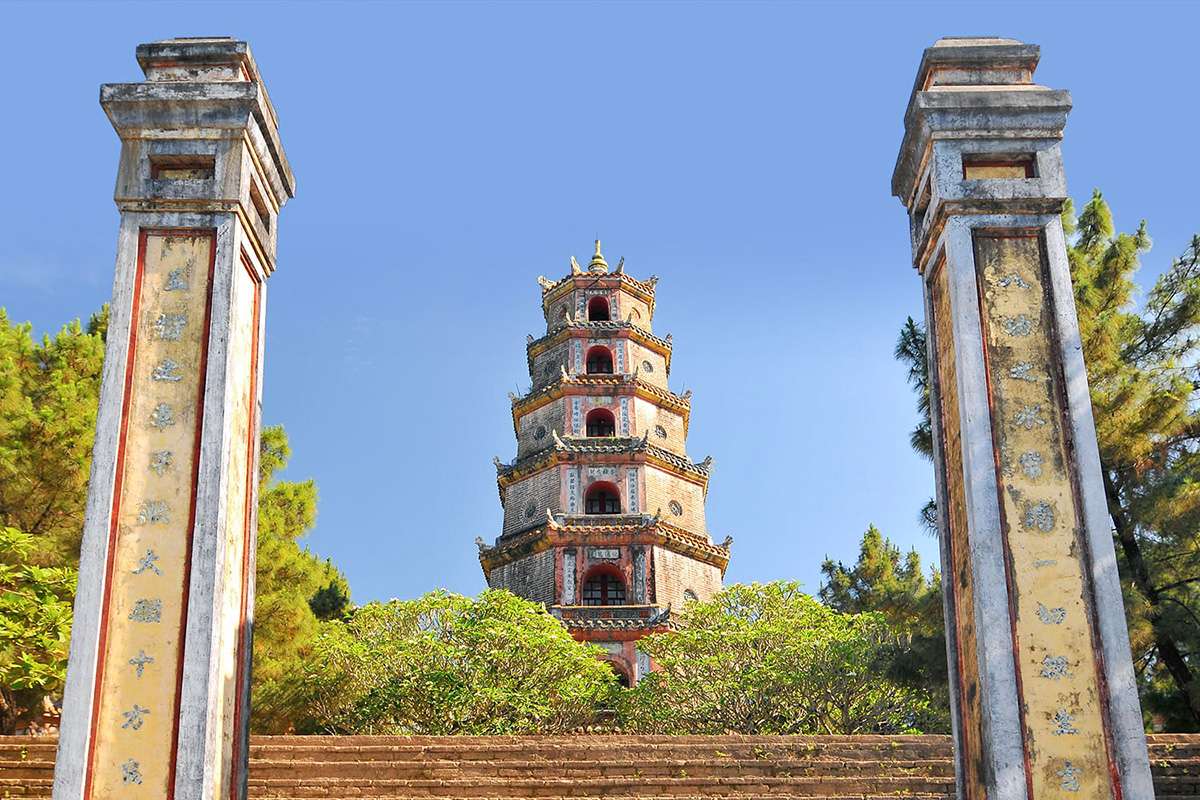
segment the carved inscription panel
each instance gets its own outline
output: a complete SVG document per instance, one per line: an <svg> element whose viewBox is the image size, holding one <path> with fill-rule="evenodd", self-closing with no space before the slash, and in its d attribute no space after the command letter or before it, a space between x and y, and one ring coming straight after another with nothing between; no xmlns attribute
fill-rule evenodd
<svg viewBox="0 0 1200 800"><path fill-rule="evenodd" d="M1007 231L997 234L976 232L975 250L989 378L1002 517L1011 568L1011 582L1028 754L1034 797L1112 797L1096 659L1097 650L1089 611L1075 490L1064 431L1064 417L1050 309L1043 274L1042 241L1037 232Z"/></svg>
<svg viewBox="0 0 1200 800"><path fill-rule="evenodd" d="M140 235L132 331L109 553L109 579L104 607L98 685L102 687L95 709L89 798L160 798L167 797L173 754L179 664L194 509L194 484L215 239L211 231L144 231Z"/></svg>

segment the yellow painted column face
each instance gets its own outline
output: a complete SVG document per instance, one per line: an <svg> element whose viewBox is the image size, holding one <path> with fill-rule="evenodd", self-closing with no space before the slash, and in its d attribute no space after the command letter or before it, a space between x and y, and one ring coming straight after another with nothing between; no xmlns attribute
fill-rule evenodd
<svg viewBox="0 0 1200 800"><path fill-rule="evenodd" d="M163 798L169 796L176 741L175 725L195 500L194 493L215 240L213 231L200 231L142 231L139 242L138 269L122 425L108 569L109 579L101 623L99 693L92 722L94 733L88 798Z"/></svg>
<svg viewBox="0 0 1200 800"><path fill-rule="evenodd" d="M1049 300L1045 285L1041 236L1033 231L976 232L975 245L1003 532L1007 551L1010 595L1015 614L1014 635L1032 797L1112 798L1112 789L1097 667L1097 651L1084 568L1085 542L1081 539L1077 492L1064 432L1067 424Z"/></svg>

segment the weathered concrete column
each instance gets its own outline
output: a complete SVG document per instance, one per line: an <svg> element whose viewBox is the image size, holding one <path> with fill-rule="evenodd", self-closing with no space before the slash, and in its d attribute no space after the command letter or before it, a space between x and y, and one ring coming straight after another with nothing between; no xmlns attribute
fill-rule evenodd
<svg viewBox="0 0 1200 800"><path fill-rule="evenodd" d="M960 798L998 800L1054 798L1153 798L1153 791L1111 533L1060 212L1067 195L1059 144L1070 107L1069 93L1032 84L1039 49L1007 38L945 38L925 51L905 119L906 130L891 186L910 212L913 258L925 289L940 534Z"/></svg>
<svg viewBox="0 0 1200 800"><path fill-rule="evenodd" d="M123 143L114 198L121 213L115 277L53 796L57 800L132 798L191 800L245 797L250 653L257 499L257 461L266 279L275 267L277 213L294 191L294 180L278 138L277 119L247 44L227 38L169 40L137 47L144 83L103 85L100 100Z"/></svg>

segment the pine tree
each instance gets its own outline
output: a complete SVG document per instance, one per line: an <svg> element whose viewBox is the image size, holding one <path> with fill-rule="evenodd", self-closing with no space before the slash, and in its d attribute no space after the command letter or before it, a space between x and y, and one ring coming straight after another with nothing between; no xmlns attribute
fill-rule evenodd
<svg viewBox="0 0 1200 800"><path fill-rule="evenodd" d="M252 729L262 733L284 733L303 725L306 713L296 684L312 651L322 619L340 619L349 604L349 587L344 576L328 560L322 560L298 543L316 522L317 488L312 480L300 482L277 480L277 476L286 466L292 451L282 426L262 430L259 477L260 482L253 661Z"/></svg>
<svg viewBox="0 0 1200 800"><path fill-rule="evenodd" d="M74 566L78 558L104 350L102 323L107 317L105 308L84 330L77 319L62 328L55 336L34 340L30 323L12 325L5 311L0 308L0 525L14 528L36 540L27 557L41 566Z"/></svg>
<svg viewBox="0 0 1200 800"><path fill-rule="evenodd" d="M949 732L948 674L940 573L932 568L927 578L919 554L914 550L904 553L871 524L863 536L857 561L851 567L827 558L820 568L825 578L819 593L820 601L842 613L879 613L897 637L883 661L886 676L897 684L921 690L928 698L929 710L924 732Z"/></svg>

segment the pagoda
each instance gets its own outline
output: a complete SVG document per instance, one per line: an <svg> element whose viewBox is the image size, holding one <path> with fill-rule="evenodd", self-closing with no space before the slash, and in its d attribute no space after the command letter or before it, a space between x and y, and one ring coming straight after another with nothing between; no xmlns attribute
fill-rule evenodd
<svg viewBox="0 0 1200 800"><path fill-rule="evenodd" d="M547 332L539 338L528 337L526 350L532 388L522 396L510 395L517 453L511 464L495 460L504 525L493 546L478 538L480 562L489 585L546 605L579 640L599 644L624 685L631 685L654 666L635 643L646 634L670 629L674 614L690 599L707 599L720 590L732 539L714 545L705 522L705 503L712 459L694 463L686 454L691 392L676 394L668 388L673 341L652 334L657 277L638 280L624 273L624 258L611 271L598 242L586 270L572 256L569 274L557 281L538 277Z"/></svg>

